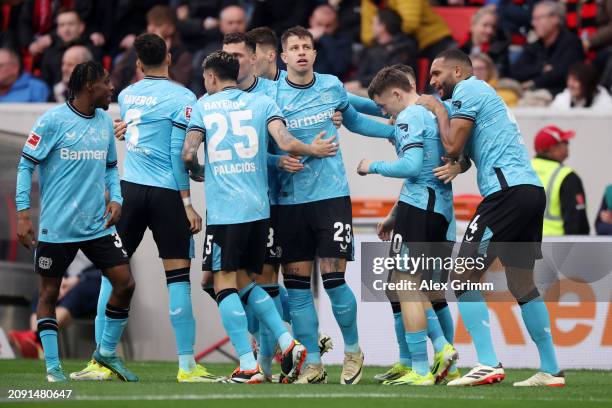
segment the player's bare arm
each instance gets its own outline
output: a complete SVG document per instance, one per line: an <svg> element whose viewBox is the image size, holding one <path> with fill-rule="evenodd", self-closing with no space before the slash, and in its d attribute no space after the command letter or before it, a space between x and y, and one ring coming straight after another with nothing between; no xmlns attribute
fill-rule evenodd
<svg viewBox="0 0 612 408"><path fill-rule="evenodd" d="M287 129L284 123L280 120L274 120L268 124L268 131L277 143L280 149L292 154L297 155L324 157L334 156L338 149L338 145L334 142L335 136L326 139L322 139L326 132L322 132L318 134L311 144L305 144L295 138Z"/></svg>
<svg viewBox="0 0 612 408"><path fill-rule="evenodd" d="M191 179L198 182L204 182L204 170L202 165L198 161L197 153L200 145L203 141L204 133L194 129L188 131L183 145L182 158Z"/></svg>

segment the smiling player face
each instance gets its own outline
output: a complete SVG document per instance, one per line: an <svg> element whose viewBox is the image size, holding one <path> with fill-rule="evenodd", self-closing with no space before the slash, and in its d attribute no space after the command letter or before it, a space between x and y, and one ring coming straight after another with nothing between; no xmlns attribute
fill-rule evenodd
<svg viewBox="0 0 612 408"><path fill-rule="evenodd" d="M314 45L309 37L290 36L286 41L281 57L287 65L288 69L300 74L305 74L312 72L314 63L316 58L316 52L314 49Z"/></svg>
<svg viewBox="0 0 612 408"><path fill-rule="evenodd" d="M374 96L373 100L382 110L385 113L395 117L406 107L401 103L400 96L400 91L396 88L387 88L382 94Z"/></svg>
<svg viewBox="0 0 612 408"><path fill-rule="evenodd" d="M101 108L107 110L111 102L111 100L114 90L108 71L104 69L104 75L97 79L92 85L92 89L94 104L95 108Z"/></svg>
<svg viewBox="0 0 612 408"><path fill-rule="evenodd" d="M433 61L430 71L431 78L430 79L430 85L434 87L438 93L440 97L444 100L451 98L455 85L459 82L460 78L458 78L456 71L458 67L445 61L445 59L439 58Z"/></svg>

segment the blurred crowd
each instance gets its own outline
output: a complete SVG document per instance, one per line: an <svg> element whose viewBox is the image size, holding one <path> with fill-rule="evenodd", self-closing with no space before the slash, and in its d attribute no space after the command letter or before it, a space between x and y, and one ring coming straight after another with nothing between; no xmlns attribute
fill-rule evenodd
<svg viewBox="0 0 612 408"><path fill-rule="evenodd" d="M421 89L426 87L428 64L438 52L457 46L473 57L475 75L492 85L510 106L554 106L557 110L581 107L604 109L612 107L612 0L328 0L85 0L2 0L0 8L0 102L28 102L65 101L68 77L76 64L93 59L102 62L111 73L117 93L143 75L135 68L136 57L132 47L135 36L143 32L156 33L166 40L172 56L171 77L200 95L204 93L201 77L201 62L211 52L220 48L223 35L263 26L271 27L278 35L291 26L302 25L311 31L317 43L316 72L334 74L342 79L350 92L363 95L375 73L384 66L396 63L410 64L419 74ZM449 28L449 16L452 21L465 26L465 38L458 38L456 27ZM461 11L470 10L470 22Z"/></svg>

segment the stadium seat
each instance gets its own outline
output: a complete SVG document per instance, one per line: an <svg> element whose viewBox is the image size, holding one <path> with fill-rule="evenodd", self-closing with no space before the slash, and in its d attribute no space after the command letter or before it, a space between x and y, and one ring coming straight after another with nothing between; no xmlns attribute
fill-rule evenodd
<svg viewBox="0 0 612 408"><path fill-rule="evenodd" d="M454 40L460 44L464 42L470 30L471 19L478 9L478 7L434 7L434 11L444 19L451 31Z"/></svg>

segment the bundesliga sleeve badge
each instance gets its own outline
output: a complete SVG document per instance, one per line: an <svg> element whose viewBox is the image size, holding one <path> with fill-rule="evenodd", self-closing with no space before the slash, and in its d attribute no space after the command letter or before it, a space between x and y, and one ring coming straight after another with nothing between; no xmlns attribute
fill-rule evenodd
<svg viewBox="0 0 612 408"><path fill-rule="evenodd" d="M41 138L42 137L33 132L31 132L26 141L26 146L33 150L36 150L40 142Z"/></svg>

